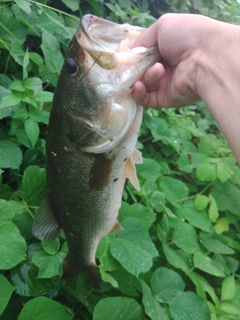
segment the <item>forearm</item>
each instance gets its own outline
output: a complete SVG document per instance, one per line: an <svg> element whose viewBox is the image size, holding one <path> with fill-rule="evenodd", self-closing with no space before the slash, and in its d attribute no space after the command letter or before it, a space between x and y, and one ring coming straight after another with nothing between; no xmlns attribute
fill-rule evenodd
<svg viewBox="0 0 240 320"><path fill-rule="evenodd" d="M218 30L216 30L215 39L208 51L202 53L199 58L196 79L196 89L200 97L208 107L218 124L230 146L239 164L240 164L240 27L236 26L219 23L219 37L217 37Z"/></svg>

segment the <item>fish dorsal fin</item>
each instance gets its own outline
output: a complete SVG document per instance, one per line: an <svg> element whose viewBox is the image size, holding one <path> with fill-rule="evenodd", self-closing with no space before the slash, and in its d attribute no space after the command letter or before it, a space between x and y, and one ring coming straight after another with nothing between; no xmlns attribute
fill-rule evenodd
<svg viewBox="0 0 240 320"><path fill-rule="evenodd" d="M138 164L142 163L142 159L141 152L140 152L136 149L135 149L132 156L126 161L125 170L125 174L126 178L128 178L133 186L134 186L136 190L140 190L139 182L137 177L135 163Z"/></svg>
<svg viewBox="0 0 240 320"><path fill-rule="evenodd" d="M55 240L61 231L61 229L52 212L52 210L51 205L50 205L48 196L46 196L43 201L37 212L33 221L32 230L33 235L40 240L49 241L49 242Z"/></svg>

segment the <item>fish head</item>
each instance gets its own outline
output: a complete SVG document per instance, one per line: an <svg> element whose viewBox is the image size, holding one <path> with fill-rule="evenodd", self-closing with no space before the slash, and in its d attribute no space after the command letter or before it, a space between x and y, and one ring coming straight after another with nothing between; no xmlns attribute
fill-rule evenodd
<svg viewBox="0 0 240 320"><path fill-rule="evenodd" d="M130 46L144 29L126 24L117 24L97 17L90 14L83 17L79 28L69 47L62 72L64 76L65 87L61 86L64 92L68 88L64 104L73 120L80 124L79 130L84 131L81 135L81 147L83 151L97 153L101 153L106 152L114 148L124 137L134 121L137 111L138 106L132 97L132 86L134 82L141 78L147 68L159 60L159 53L157 47L148 48L138 47L130 50Z"/></svg>

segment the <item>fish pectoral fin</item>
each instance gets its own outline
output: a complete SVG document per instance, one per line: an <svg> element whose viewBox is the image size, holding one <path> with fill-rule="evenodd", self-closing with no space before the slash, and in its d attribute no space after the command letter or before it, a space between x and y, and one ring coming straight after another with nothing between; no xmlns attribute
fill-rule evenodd
<svg viewBox="0 0 240 320"><path fill-rule="evenodd" d="M113 226L113 227L109 233L109 234L116 233L120 232L124 230L122 226L121 225L117 219L116 221Z"/></svg>
<svg viewBox="0 0 240 320"><path fill-rule="evenodd" d="M140 187L139 182L137 177L135 163L138 164L142 163L142 159L141 152L140 152L136 149L135 149L132 156L126 161L125 170L125 177L129 179L131 183L135 188L135 189L139 191L140 189Z"/></svg>
<svg viewBox="0 0 240 320"><path fill-rule="evenodd" d="M49 202L48 196L46 196L43 201L36 214L33 221L32 230L33 235L40 240L42 240L50 242L56 239L59 234L61 231L61 229L52 212L52 209Z"/></svg>

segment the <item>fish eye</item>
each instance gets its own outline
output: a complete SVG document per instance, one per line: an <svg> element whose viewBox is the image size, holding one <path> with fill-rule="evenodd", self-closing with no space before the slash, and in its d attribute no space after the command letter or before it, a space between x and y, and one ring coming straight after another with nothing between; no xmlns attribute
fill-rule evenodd
<svg viewBox="0 0 240 320"><path fill-rule="evenodd" d="M76 75L76 74L78 70L78 66L76 62L73 58L69 58L66 62L65 64L65 68L69 75L72 76Z"/></svg>

